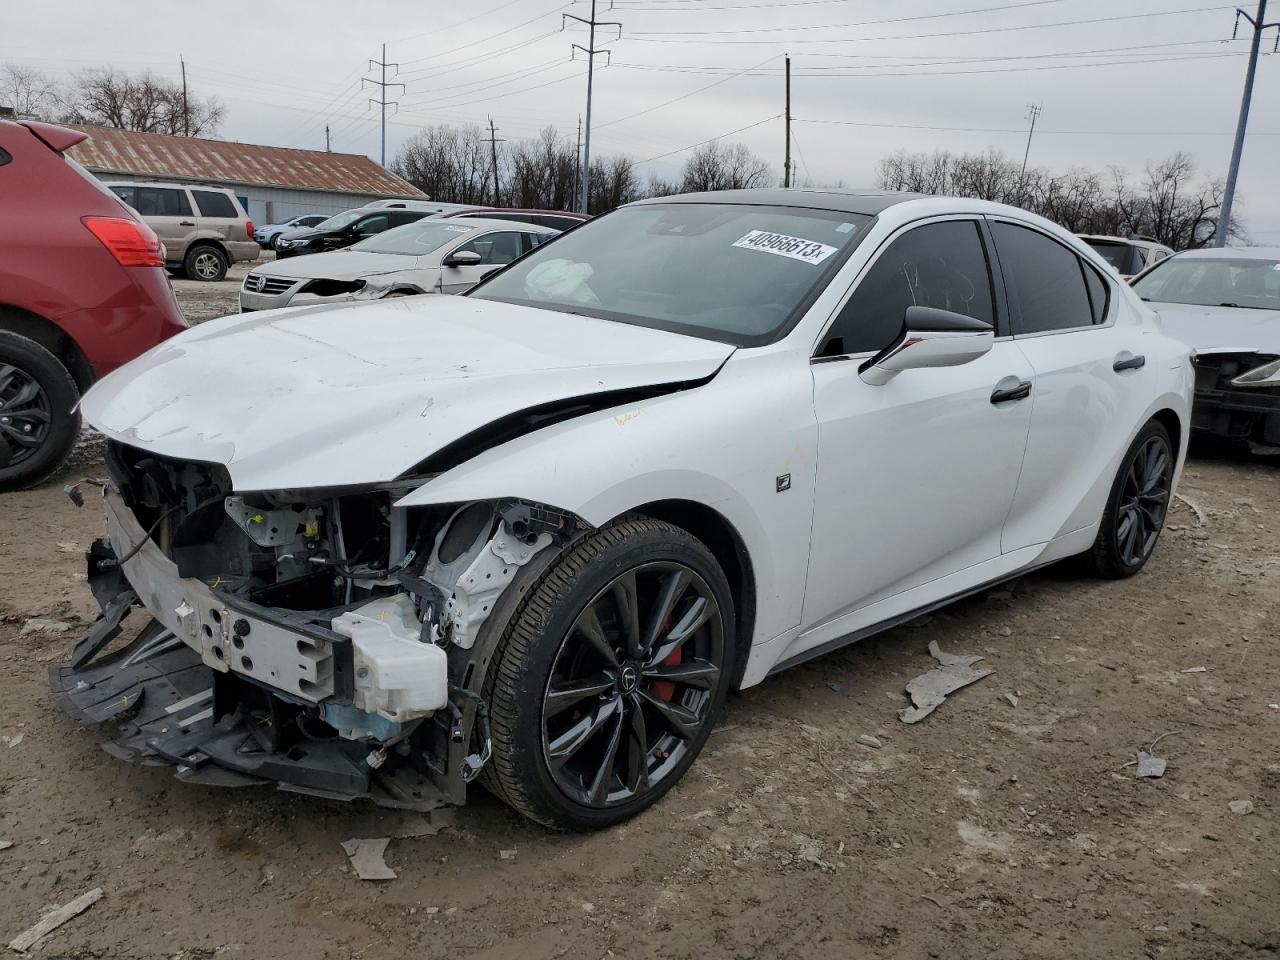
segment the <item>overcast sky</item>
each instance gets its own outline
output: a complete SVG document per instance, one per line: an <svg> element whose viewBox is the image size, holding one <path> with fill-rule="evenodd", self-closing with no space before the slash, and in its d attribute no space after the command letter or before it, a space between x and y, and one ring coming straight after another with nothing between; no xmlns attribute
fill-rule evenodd
<svg viewBox="0 0 1280 960"><path fill-rule="evenodd" d="M599 30L596 46L612 48L612 65L596 71L592 155L624 151L661 176L676 177L690 145L721 135L744 142L782 171L783 55L790 52L798 177L820 183L871 184L877 159L895 149L964 151L996 146L1021 159L1029 102L1044 107L1031 146L1030 164L1052 168L1120 166L1138 174L1146 162L1187 150L1206 172L1225 176L1248 54L1247 23L1231 42L1235 5L1189 0L618 0L600 0L597 16L623 25ZM407 89L389 91L402 104L387 126L387 155L423 124L496 121L500 138L528 137L550 122L572 137L585 106L585 62L570 60L570 43L587 44L582 30L560 31L561 13L590 16L590 0L477 0L464 4L427 0L223 0L215 5L175 0L41 0L37 4L0 0L0 62L22 62L57 75L103 63L177 78L182 53L193 92L216 95L227 107L223 138L283 146L324 148L324 124L330 124L333 149L379 156L378 121L359 82L383 42ZM1261 58L1237 207L1254 242L1280 244L1280 194L1273 182L1280 151L1280 55Z"/></svg>

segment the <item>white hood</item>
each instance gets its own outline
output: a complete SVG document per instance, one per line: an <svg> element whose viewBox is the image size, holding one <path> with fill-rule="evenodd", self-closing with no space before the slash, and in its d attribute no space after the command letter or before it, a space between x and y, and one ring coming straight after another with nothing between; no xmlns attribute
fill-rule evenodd
<svg viewBox="0 0 1280 960"><path fill-rule="evenodd" d="M380 274L414 269L419 265L420 257L409 255L372 253L364 251L341 250L282 259L253 268L252 272L262 275L295 279L322 279L351 280Z"/></svg>
<svg viewBox="0 0 1280 960"><path fill-rule="evenodd" d="M1164 332L1186 343L1201 353L1216 352L1256 352L1280 355L1280 311L1244 308L1216 307L1159 302L1153 302L1148 305L1158 312Z"/></svg>
<svg viewBox="0 0 1280 960"><path fill-rule="evenodd" d="M87 422L110 437L170 457L225 463L237 491L364 484L391 480L452 441L499 418L544 403L622 389L693 380L712 375L735 348L729 345L625 324L476 299L440 296L280 310L221 318L187 330L103 379L86 394L81 404Z"/></svg>

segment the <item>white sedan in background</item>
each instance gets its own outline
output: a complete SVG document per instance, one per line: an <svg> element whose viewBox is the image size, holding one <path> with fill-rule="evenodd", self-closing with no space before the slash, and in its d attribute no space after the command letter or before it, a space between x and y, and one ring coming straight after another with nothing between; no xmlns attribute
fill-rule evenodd
<svg viewBox="0 0 1280 960"><path fill-rule="evenodd" d="M535 225L492 219L422 220L381 233L341 250L267 262L246 275L239 294L240 311L245 312L283 307L431 293L457 294L465 292L489 274L557 235L560 231Z"/></svg>
<svg viewBox="0 0 1280 960"><path fill-rule="evenodd" d="M583 829L616 824L658 801L686 772L709 737L728 692L1038 566L1079 554L1103 578L1135 575L1154 551L1187 448L1192 390L1190 353L1097 255L1060 226L1021 210L978 200L790 189L703 193L638 202L582 224L464 294L220 318L187 330L101 380L83 398L85 420L108 437L107 533L92 549L89 583L104 615L51 681L64 709L84 722L117 720L115 756L176 764L183 780L213 784L277 784L289 790L408 806L463 802L475 777L521 814L552 827ZM128 647L106 649L132 605L154 618Z"/></svg>

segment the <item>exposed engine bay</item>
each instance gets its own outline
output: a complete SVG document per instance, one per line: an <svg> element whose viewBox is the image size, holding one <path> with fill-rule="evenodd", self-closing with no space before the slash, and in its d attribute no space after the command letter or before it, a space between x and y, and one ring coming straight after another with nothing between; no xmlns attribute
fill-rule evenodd
<svg viewBox="0 0 1280 960"><path fill-rule="evenodd" d="M1271 378L1257 375L1272 370L1280 358L1273 354L1250 352L1207 351L1196 355L1196 387L1192 429L1223 440L1243 445L1256 454L1280 454L1280 385Z"/></svg>
<svg viewBox="0 0 1280 960"><path fill-rule="evenodd" d="M480 688L495 642L476 643L504 592L530 562L586 526L570 514L519 500L402 509L395 503L427 478L361 488L236 493L221 465L165 458L113 441L106 452L110 479L102 483L109 529L88 554L90 586L103 614L65 667L51 670L51 684L67 711L83 722L117 721L121 734L108 751L125 759L177 765L180 778L227 786L272 782L285 789L343 799L368 797L386 805L426 809L444 802L460 802L489 757L488 721ZM124 619L138 606L153 618L128 645L112 647Z"/></svg>

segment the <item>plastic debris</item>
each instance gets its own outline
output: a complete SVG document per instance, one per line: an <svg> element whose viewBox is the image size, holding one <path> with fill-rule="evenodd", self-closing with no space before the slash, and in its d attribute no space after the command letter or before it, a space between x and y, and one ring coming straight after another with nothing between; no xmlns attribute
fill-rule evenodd
<svg viewBox="0 0 1280 960"><path fill-rule="evenodd" d="M0 741L11 748L15 747L21 744L25 738L25 734L21 732L11 736L8 735L0 736Z"/></svg>
<svg viewBox="0 0 1280 960"><path fill-rule="evenodd" d="M975 669L973 665L985 659L978 655L953 655L942 652L936 641L931 641L928 648L930 654L941 666L915 678L907 684L906 690L913 703L913 707L899 711L899 719L905 723L915 723L923 719L943 703L947 695L994 673L993 669Z"/></svg>
<svg viewBox="0 0 1280 960"><path fill-rule="evenodd" d="M843 693L843 688L839 683L832 681L826 681L826 686L833 692L839 694Z"/></svg>
<svg viewBox="0 0 1280 960"><path fill-rule="evenodd" d="M1186 674L1207 673L1207 668L1203 666L1199 666L1183 669L1180 673Z"/></svg>
<svg viewBox="0 0 1280 960"><path fill-rule="evenodd" d="M866 746L876 749L882 748L883 744L881 740L875 736L864 734L857 737L857 742Z"/></svg>
<svg viewBox="0 0 1280 960"><path fill-rule="evenodd" d="M1144 751L1139 751L1138 756L1136 774L1136 778L1148 778L1153 779L1162 777L1167 767L1167 759L1158 757Z"/></svg>
<svg viewBox="0 0 1280 960"><path fill-rule="evenodd" d="M9 840L5 839L0 839L0 851L8 849L14 846L14 841Z"/></svg>
<svg viewBox="0 0 1280 960"><path fill-rule="evenodd" d="M1003 694L1005 700L1007 700L1012 707L1017 707L1020 698L1014 694L1010 693Z"/></svg>
<svg viewBox="0 0 1280 960"><path fill-rule="evenodd" d="M1250 800L1236 800L1229 802L1228 806L1232 813L1238 815L1247 815L1253 812L1254 806Z"/></svg>
<svg viewBox="0 0 1280 960"><path fill-rule="evenodd" d="M510 861L515 859L517 855L517 849L504 849L499 851L499 858L504 861Z"/></svg>
<svg viewBox="0 0 1280 960"><path fill-rule="evenodd" d="M103 896L103 888L94 888L69 902L45 914L39 922L10 941L8 945L10 949L20 953L25 952L35 945L48 934L86 910Z"/></svg>
<svg viewBox="0 0 1280 960"><path fill-rule="evenodd" d="M55 634L64 634L72 628L70 623L43 618L33 618L25 621L19 633L20 637L39 632Z"/></svg>
<svg viewBox="0 0 1280 960"><path fill-rule="evenodd" d="M358 877L363 880L384 880L395 879L398 875L385 863L384 856L390 837L371 839L353 839L342 842L341 846L347 854Z"/></svg>

